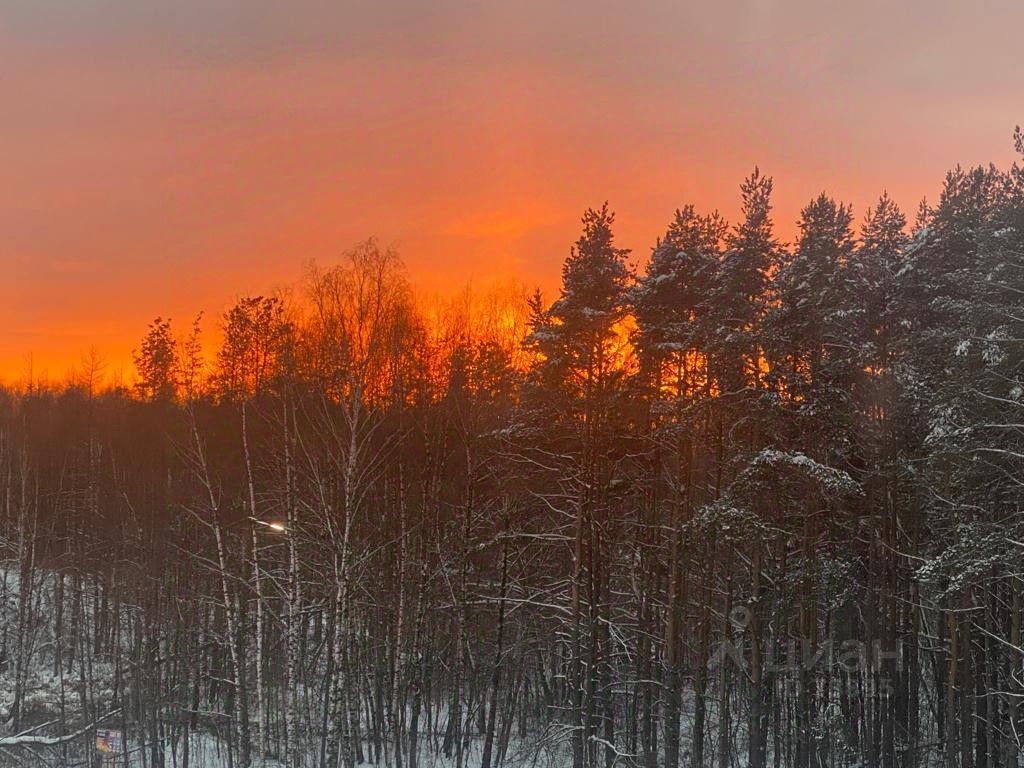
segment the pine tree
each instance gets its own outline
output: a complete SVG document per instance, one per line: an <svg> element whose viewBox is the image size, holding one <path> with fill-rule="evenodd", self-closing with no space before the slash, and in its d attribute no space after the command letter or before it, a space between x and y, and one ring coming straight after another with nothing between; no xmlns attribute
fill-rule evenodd
<svg viewBox="0 0 1024 768"><path fill-rule="evenodd" d="M700 376L706 381L706 363L694 355L705 347L707 300L710 284L721 256L721 246L728 227L717 212L706 216L697 215L693 205L677 210L665 234L655 245L645 273L630 294L632 309L637 325L634 341L641 360L641 372L650 382L652 397L664 386L680 395L692 392Z"/></svg>
<svg viewBox="0 0 1024 768"><path fill-rule="evenodd" d="M770 275L779 262L781 247L774 235L771 198L774 182L756 169L741 185L742 218L727 235L725 251L715 266L704 306L706 321L705 348L710 390L716 396L710 404L706 428L712 467L708 467L710 509L722 498L737 471L758 452L770 427L758 418L766 404L765 320L770 301ZM732 564L752 555L750 579L753 618L748 628L752 653L749 718L748 761L755 767L763 761L765 738L764 724L766 687L759 655L762 648L760 590L762 581L760 545L754 545L747 554L727 536L720 535L730 524L723 518L719 535L709 536L708 557L716 566L723 597L721 612L726 615L730 612L735 588ZM717 763L722 768L731 763L731 671L725 664L718 668ZM703 753L703 738L694 733L699 755ZM728 632L728 618L724 618L720 632Z"/></svg>
<svg viewBox="0 0 1024 768"><path fill-rule="evenodd" d="M1019 486L1006 480L1023 469L1015 458L1019 431L1006 416L1006 405L1012 401L1021 351L998 304L1010 297L1010 317L1017 316L1020 298L1019 236L1003 217L1016 207L1007 198L1008 177L991 167L966 170L958 168L948 174L940 199L908 249L906 262L899 275L903 317L907 327L906 358L909 384L916 388L927 458L920 488L924 509L922 557L928 558L918 572L923 588L934 597L938 622L949 640L948 649L936 659L944 666L945 679L941 681L939 729L946 766L967 765L977 752L986 761L990 734L973 726L997 715L988 713L989 699L979 694L994 652L983 639L996 628L988 612L969 617L963 612L983 606L992 598L983 585L1006 574L992 562L1013 560L1017 555L1001 543L1018 515ZM1017 577L1010 576L1006 586L1012 603Z"/></svg>
<svg viewBox="0 0 1024 768"><path fill-rule="evenodd" d="M682 585L684 566L683 527L688 524L699 497L695 490L694 459L703 417L693 406L710 395L706 359L704 352L708 287L717 267L727 226L717 212L707 216L698 215L691 204L677 211L664 236L656 244L646 271L629 295L637 325L633 338L640 360L639 395L648 405L647 423L653 426L648 436L653 490L651 494L652 518L663 522L668 536L668 580L665 611L663 684L664 710L664 765L674 768L679 764L682 682L683 624ZM658 763L650 734L647 738L648 765ZM648 537L646 551L661 540Z"/></svg>
<svg viewBox="0 0 1024 768"><path fill-rule="evenodd" d="M560 297L546 311L535 305L532 330L524 343L539 359L532 369L535 380L552 385L561 391L570 412L582 406L584 419L595 414L585 412L607 403L616 386L622 382L625 372L621 364L623 349L617 327L627 314L627 293L632 277L626 258L630 250L615 247L613 230L614 216L606 202L600 209L587 209L582 219L583 231L562 267L562 287Z"/></svg>
<svg viewBox="0 0 1024 768"><path fill-rule="evenodd" d="M526 392L527 402L532 405L538 426L559 449L545 461L560 457L561 476L546 493L552 493L552 505L571 504L573 567L568 581L569 617L569 705L574 768L597 762L599 737L604 743L604 759L610 768L615 756L614 706L610 687L611 657L609 583L619 522L611 516L610 501L614 453L622 450L615 406L622 403L627 376L625 340L617 329L628 312L627 295L632 276L625 259L629 252L614 245L614 216L606 204L583 214L583 232L564 263L561 296L543 313L535 303L533 310L535 324L525 343L537 355ZM570 488L568 501L563 489Z"/></svg>
<svg viewBox="0 0 1024 768"><path fill-rule="evenodd" d="M849 334L853 295L847 282L847 269L854 251L851 210L846 206L837 203L823 193L807 205L801 212L799 236L794 253L780 268L773 282L773 295L776 301L771 313L770 333L775 377L781 377L781 385L788 400L802 403L807 410L828 407L830 399L841 391L849 371L840 369L841 365L854 365Z"/></svg>
<svg viewBox="0 0 1024 768"><path fill-rule="evenodd" d="M711 365L723 394L735 393L747 387L759 388L761 379L762 347L761 326L768 300L769 276L778 259L779 243L774 237L771 213L772 178L764 176L756 169L741 185L742 219L726 237L727 248L720 261L708 297L708 351L712 358Z"/></svg>

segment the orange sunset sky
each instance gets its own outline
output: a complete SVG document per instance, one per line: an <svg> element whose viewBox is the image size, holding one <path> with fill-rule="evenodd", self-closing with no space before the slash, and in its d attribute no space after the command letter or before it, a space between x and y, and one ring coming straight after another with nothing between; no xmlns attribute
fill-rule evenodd
<svg viewBox="0 0 1024 768"><path fill-rule="evenodd" d="M1011 162L1013 126L1024 121L1024 2L725 0L718 2L391 2L224 0L0 0L0 377L17 378L31 352L35 371L59 377L91 346L102 351L113 370L129 367L130 352L154 315L171 316L183 328L200 309L215 317L235 298L294 282L308 258L327 262L355 241L373 235L398 246L416 284L434 293L511 276L552 293L583 209L608 199L618 215L619 242L643 258L677 206L687 202L735 216L740 182L756 163L776 180L776 218L780 235L791 238L800 205L823 189L855 205L857 218L884 187L912 214L923 194L934 198L945 170L957 163Z"/></svg>

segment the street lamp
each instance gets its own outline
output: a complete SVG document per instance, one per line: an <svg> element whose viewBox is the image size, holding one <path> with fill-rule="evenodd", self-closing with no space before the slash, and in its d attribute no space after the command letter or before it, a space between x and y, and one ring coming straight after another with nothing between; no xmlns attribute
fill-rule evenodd
<svg viewBox="0 0 1024 768"><path fill-rule="evenodd" d="M249 516L248 519L252 522L268 528L276 532L284 533L288 533L289 529L283 524L279 522L273 521L270 522L261 520L255 517Z"/></svg>

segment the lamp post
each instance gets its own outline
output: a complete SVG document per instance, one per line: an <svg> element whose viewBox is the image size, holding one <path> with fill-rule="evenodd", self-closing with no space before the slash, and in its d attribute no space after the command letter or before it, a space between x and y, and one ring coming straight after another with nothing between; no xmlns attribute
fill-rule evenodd
<svg viewBox="0 0 1024 768"><path fill-rule="evenodd" d="M278 522L268 522L249 515L252 546L254 584L256 595L256 649L257 655L256 659L258 723L260 766L265 766L268 745L267 734L268 726L263 687L263 644L264 622L262 583L259 560L259 547L257 537L257 524L278 533L288 533L287 527Z"/></svg>
<svg viewBox="0 0 1024 768"><path fill-rule="evenodd" d="M267 742L266 737L266 709L263 694L263 608L262 581L258 554L257 525L265 527L277 533L289 534L288 527L278 522L269 522L250 515L225 526L220 526L215 518L214 525L225 605L228 614L229 632L236 687L240 682L244 673L235 644L238 640L238 613L237 604L232 610L226 576L226 560L221 531L226 530L245 523L249 524L252 548L254 587L256 595L257 619L256 636L256 675L258 718L258 739L259 763L261 767L266 765ZM241 713L246 743L248 742L248 723L247 708L243 699ZM242 556L244 567L245 555L245 539L243 538ZM243 758L243 762L248 764L247 753Z"/></svg>

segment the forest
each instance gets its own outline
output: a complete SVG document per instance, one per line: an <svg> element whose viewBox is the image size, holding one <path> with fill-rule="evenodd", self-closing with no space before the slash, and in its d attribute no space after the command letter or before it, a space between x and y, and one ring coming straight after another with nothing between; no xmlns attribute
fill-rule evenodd
<svg viewBox="0 0 1024 768"><path fill-rule="evenodd" d="M621 248L609 204L585 211L553 302L517 286L422 302L395 251L372 239L351 247L334 264L308 264L301 283L279 294L241 298L219 318L216 339L160 316L139 333L134 383L104 384L96 359L60 385L27 379L0 392L0 765L289 768L516 768L1019 767L1024 736L1024 165L951 170L937 199L907 216L885 193L863 215L824 193L803 207L793 244L780 242L772 213L773 179L756 170L742 183L737 221L682 205L647 254ZM99 729L119 733L115 751L97 751Z"/></svg>

